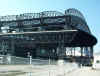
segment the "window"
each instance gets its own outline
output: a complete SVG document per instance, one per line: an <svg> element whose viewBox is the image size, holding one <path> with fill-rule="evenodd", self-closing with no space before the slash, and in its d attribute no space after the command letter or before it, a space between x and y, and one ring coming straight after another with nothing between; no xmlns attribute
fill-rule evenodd
<svg viewBox="0 0 100 76"><path fill-rule="evenodd" d="M41 54L45 54L45 50L43 48L41 51Z"/></svg>

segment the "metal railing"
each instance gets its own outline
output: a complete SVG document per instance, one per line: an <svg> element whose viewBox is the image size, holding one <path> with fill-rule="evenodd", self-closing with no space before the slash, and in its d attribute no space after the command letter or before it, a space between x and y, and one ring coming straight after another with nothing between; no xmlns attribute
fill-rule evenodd
<svg viewBox="0 0 100 76"><path fill-rule="evenodd" d="M0 57L3 57L3 64L9 64L13 66L17 64L20 65L22 65L27 64L24 66L28 66L28 67L28 68L22 70L26 72L25 75L28 76L66 76L67 74L72 72L76 70L77 68L78 70L78 65L75 63L70 63L66 61L62 60L57 60L59 61L53 60L49 60L51 59L46 60L40 59L31 59L31 62L33 63L30 64L30 59L29 58L25 58L13 56L11 56L11 62L10 63L6 61L8 60L6 58L8 57L3 55ZM22 67L24 68L23 65ZM29 66L27 65L31 65Z"/></svg>

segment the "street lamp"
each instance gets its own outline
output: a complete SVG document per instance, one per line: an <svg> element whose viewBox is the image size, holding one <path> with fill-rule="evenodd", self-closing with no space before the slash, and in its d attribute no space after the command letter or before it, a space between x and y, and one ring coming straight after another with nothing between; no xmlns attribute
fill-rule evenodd
<svg viewBox="0 0 100 76"><path fill-rule="evenodd" d="M31 52L26 53L28 54L29 62L30 66L32 63L32 57L30 53Z"/></svg>
<svg viewBox="0 0 100 76"><path fill-rule="evenodd" d="M32 57L30 53L31 52L26 53L28 54L29 62L30 66L32 63ZM29 71L28 76L32 76L32 73L30 69L30 73Z"/></svg>

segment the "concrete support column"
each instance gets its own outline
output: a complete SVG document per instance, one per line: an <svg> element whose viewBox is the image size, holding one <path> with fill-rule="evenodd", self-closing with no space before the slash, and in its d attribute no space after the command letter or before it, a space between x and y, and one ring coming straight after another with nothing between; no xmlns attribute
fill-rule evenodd
<svg viewBox="0 0 100 76"><path fill-rule="evenodd" d="M83 56L83 48L82 46L80 52L81 50L81 56Z"/></svg>
<svg viewBox="0 0 100 76"><path fill-rule="evenodd" d="M90 56L93 57L93 46L91 46L90 49L91 49Z"/></svg>
<svg viewBox="0 0 100 76"><path fill-rule="evenodd" d="M85 56L88 56L88 58L90 54L89 53L89 48L87 47L86 46L84 52L85 50Z"/></svg>
<svg viewBox="0 0 100 76"><path fill-rule="evenodd" d="M72 47L70 47L70 51L71 55L69 56L72 56Z"/></svg>
<svg viewBox="0 0 100 76"><path fill-rule="evenodd" d="M75 55L75 46L74 48L74 57Z"/></svg>

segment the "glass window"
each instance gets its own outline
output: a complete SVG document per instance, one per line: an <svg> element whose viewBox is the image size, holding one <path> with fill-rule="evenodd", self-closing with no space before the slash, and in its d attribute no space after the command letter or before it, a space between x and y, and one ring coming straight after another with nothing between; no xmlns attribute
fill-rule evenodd
<svg viewBox="0 0 100 76"><path fill-rule="evenodd" d="M41 54L44 54L45 52L45 50L43 48L41 51Z"/></svg>

